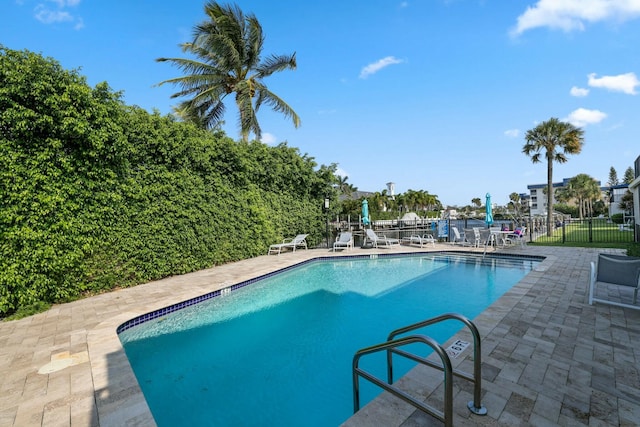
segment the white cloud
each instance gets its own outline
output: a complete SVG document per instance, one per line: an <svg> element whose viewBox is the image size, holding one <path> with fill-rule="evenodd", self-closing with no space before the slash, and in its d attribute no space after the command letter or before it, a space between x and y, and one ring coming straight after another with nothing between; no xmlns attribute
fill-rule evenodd
<svg viewBox="0 0 640 427"><path fill-rule="evenodd" d="M261 142L267 145L273 145L275 144L277 140L275 136L273 134L267 133L266 132L261 134Z"/></svg>
<svg viewBox="0 0 640 427"><path fill-rule="evenodd" d="M525 12L517 18L517 23L510 33L516 37L528 30L540 27L548 27L554 29L560 29L566 32L574 30L584 30L585 22L612 21L622 21L634 19L640 17L640 0L539 0L536 4L527 8Z"/></svg>
<svg viewBox="0 0 640 427"><path fill-rule="evenodd" d="M49 3L54 3L58 7L53 9L42 3L38 4L34 9L35 19L45 24L50 24L64 22L73 22L76 30L84 28L84 22L81 17L77 17L68 12L65 8L78 6L81 0L48 0Z"/></svg>
<svg viewBox="0 0 640 427"><path fill-rule="evenodd" d="M35 18L39 21L43 23L48 24L59 22L68 22L73 21L74 18L67 12L58 10L54 11L49 9L42 5L38 5L35 10Z"/></svg>
<svg viewBox="0 0 640 427"><path fill-rule="evenodd" d="M511 138L515 138L519 136L520 132L519 129L509 129L504 132L504 135Z"/></svg>
<svg viewBox="0 0 640 427"><path fill-rule="evenodd" d="M575 97L586 97L589 93L589 89L576 87L577 86L573 86L570 91L570 94Z"/></svg>
<svg viewBox="0 0 640 427"><path fill-rule="evenodd" d="M81 0L49 0L47 1L55 3L57 4L59 8L64 8L65 6L69 6L71 7L76 6L79 4Z"/></svg>
<svg viewBox="0 0 640 427"><path fill-rule="evenodd" d="M604 88L610 91L615 91L633 95L637 94L636 89L635 91L636 86L640 85L640 82L634 72L629 72L631 73L622 74L615 76L603 76L599 78L593 73L588 75L588 85L592 87Z"/></svg>
<svg viewBox="0 0 640 427"><path fill-rule="evenodd" d="M589 124L599 123L607 117L607 114L598 110L591 110L583 108L579 108L571 112L567 118L563 119L563 121L566 121L578 127L583 127Z"/></svg>
<svg viewBox="0 0 640 427"><path fill-rule="evenodd" d="M359 78L365 79L370 75L374 74L386 67L390 65L402 63L403 61L392 56L388 56L381 59L374 63L368 65L363 68L360 73Z"/></svg>

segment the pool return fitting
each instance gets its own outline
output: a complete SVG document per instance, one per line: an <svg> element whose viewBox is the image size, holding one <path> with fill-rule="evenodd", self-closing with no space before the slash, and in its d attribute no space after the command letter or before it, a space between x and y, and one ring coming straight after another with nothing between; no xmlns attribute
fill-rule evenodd
<svg viewBox="0 0 640 427"><path fill-rule="evenodd" d="M448 313L427 320L392 331L385 342L359 350L354 356L352 365L353 373L353 385L354 413L360 409L360 393L359 378L362 377L377 385L392 394L426 413L442 421L446 427L453 427L453 388L452 379L453 375L474 383L474 396L467 406L472 413L478 415L487 415L487 410L481 403L481 345L479 333L475 325L468 318L456 313ZM401 390L393 385L393 353L444 372L444 410L441 411L421 401ZM445 349L433 339L424 335L413 335L397 338L396 336L421 328L441 322L447 320L457 320L465 324L470 330L473 336L474 346L474 371L472 375L452 368L451 360ZM375 353L382 351L387 351L387 383L358 367L361 356ZM439 356L441 364L402 350L401 347L414 343L422 343L428 345Z"/></svg>

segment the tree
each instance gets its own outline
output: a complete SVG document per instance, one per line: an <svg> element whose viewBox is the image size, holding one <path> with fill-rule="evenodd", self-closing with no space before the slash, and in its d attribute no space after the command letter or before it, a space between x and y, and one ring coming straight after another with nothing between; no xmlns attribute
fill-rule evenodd
<svg viewBox="0 0 640 427"><path fill-rule="evenodd" d="M579 174L569 180L566 187L557 193L557 199L566 202L570 200L575 199L578 206L578 211L580 219L593 216L593 203L601 198L601 191L597 181L587 174Z"/></svg>
<svg viewBox="0 0 640 427"><path fill-rule="evenodd" d="M522 150L524 154L530 157L533 163L541 162L542 154L546 158L547 162L547 233L550 238L552 234L553 194L553 162L564 163L567 161L567 154L580 154L584 141L584 131L567 122L563 122L556 118L552 118L547 121L541 123L533 129L527 131L525 138L526 142Z"/></svg>
<svg viewBox="0 0 640 427"><path fill-rule="evenodd" d="M343 195L347 198L352 198L353 193L357 191L357 187L353 186L352 184L348 183L348 176L336 175L336 181L335 183L337 187L339 194Z"/></svg>
<svg viewBox="0 0 640 427"><path fill-rule="evenodd" d="M625 213L631 213L633 210L633 194L631 191L627 190L623 195L620 200L619 204L619 208L625 211Z"/></svg>
<svg viewBox="0 0 640 427"><path fill-rule="evenodd" d="M510 200L507 206L513 213L514 218L519 222L522 218L527 210L528 206L526 201L521 199L520 194L514 192L509 195Z"/></svg>
<svg viewBox="0 0 640 427"><path fill-rule="evenodd" d="M264 40L262 28L254 14L245 15L236 5L220 5L216 2L212 1L205 4L205 12L209 19L194 27L194 40L181 45L183 51L194 55L197 59L179 58L157 58L158 62L169 62L181 69L186 75L163 81L158 84L172 83L182 89L171 98L192 97L181 102L176 109L182 117L207 128L213 128L222 120L225 110L224 102L227 95L235 94L235 102L239 112L239 126L243 141L247 142L252 131L257 140L261 140L261 130L256 115L262 104L266 104L276 111L291 119L296 129L300 124L300 118L288 104L268 89L262 80L276 72L296 68L296 55L271 55L262 62L261 57Z"/></svg>
<svg viewBox="0 0 640 427"><path fill-rule="evenodd" d="M471 200L471 204L472 203L474 207L479 208L482 204L481 199L476 197Z"/></svg>
<svg viewBox="0 0 640 427"><path fill-rule="evenodd" d="M610 187L615 186L619 184L619 181L617 176L617 172L613 166L611 168L610 166L609 178L607 184Z"/></svg>
<svg viewBox="0 0 640 427"><path fill-rule="evenodd" d="M634 173L634 171L632 167L628 167L625 171L623 178L623 183L626 184L631 184L635 178Z"/></svg>
<svg viewBox="0 0 640 427"><path fill-rule="evenodd" d="M422 211L429 211L440 205L437 196L429 194L426 190L415 190L409 189L405 194L398 195L402 205L406 207L407 211L413 211L417 212Z"/></svg>

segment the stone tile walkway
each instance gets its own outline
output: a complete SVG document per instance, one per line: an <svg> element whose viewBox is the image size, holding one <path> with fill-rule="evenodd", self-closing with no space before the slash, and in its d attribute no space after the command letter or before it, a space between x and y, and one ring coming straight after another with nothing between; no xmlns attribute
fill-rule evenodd
<svg viewBox="0 0 640 427"><path fill-rule="evenodd" d="M530 247L505 249L520 254L545 255L546 260L474 321L481 332L483 372L482 401L489 411L486 417L471 416L465 405L473 396L472 386L458 380L454 381L454 425L539 426L630 426L640 424L640 311L605 305L588 306L587 301L589 262L597 258L598 249ZM316 257L330 255L326 250L317 249L273 256L263 256L117 291L54 307L46 312L16 321L0 323L0 426L151 426L155 425L116 334L117 326L136 316ZM398 399L383 395L346 422L344 426L419 426L442 425ZM401 381L432 402L442 402L441 373L418 368ZM451 250L451 245L438 245L434 248L356 249L342 254ZM453 363L470 372L471 357L468 349ZM463 332L454 338L469 339Z"/></svg>

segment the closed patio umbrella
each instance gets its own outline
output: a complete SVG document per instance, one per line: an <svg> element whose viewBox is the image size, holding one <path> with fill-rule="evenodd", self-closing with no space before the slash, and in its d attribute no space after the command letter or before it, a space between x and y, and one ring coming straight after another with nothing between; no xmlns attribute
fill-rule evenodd
<svg viewBox="0 0 640 427"><path fill-rule="evenodd" d="M362 202L362 219L363 225L369 225L370 221L369 222L368 202L365 198Z"/></svg>
<svg viewBox="0 0 640 427"><path fill-rule="evenodd" d="M493 220L491 202L491 196L488 192L486 195L486 217L485 222L486 222L489 227L493 224Z"/></svg>

